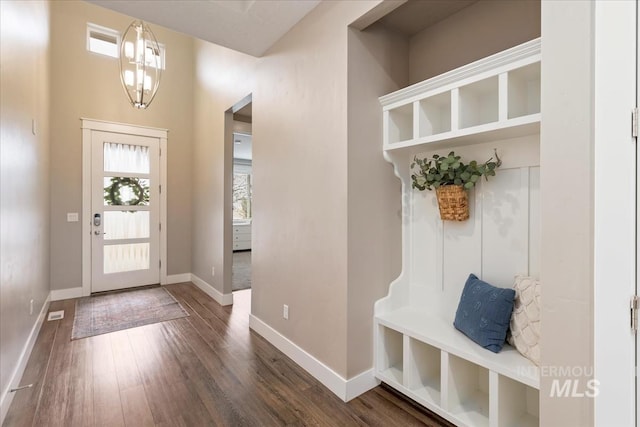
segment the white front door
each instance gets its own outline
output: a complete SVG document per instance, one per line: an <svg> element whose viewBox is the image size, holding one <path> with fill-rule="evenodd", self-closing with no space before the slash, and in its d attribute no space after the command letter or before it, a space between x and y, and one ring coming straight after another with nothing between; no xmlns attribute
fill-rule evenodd
<svg viewBox="0 0 640 427"><path fill-rule="evenodd" d="M131 287L160 283L160 155L160 138L93 130L91 136L91 292L99 292Z"/></svg>

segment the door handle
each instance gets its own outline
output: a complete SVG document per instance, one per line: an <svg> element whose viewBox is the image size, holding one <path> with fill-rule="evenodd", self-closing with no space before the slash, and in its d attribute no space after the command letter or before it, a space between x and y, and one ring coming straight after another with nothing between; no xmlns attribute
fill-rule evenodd
<svg viewBox="0 0 640 427"><path fill-rule="evenodd" d="M95 230L94 233L95 235L106 234L106 232L101 233L99 230Z"/></svg>

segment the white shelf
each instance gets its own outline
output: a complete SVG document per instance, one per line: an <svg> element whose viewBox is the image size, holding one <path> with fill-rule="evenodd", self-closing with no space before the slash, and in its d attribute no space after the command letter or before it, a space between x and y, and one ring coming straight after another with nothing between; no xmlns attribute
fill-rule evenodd
<svg viewBox="0 0 640 427"><path fill-rule="evenodd" d="M388 368L381 372L380 372L379 376L386 382L395 383L401 385L403 384L403 373L402 366L393 366Z"/></svg>
<svg viewBox="0 0 640 427"><path fill-rule="evenodd" d="M411 103L389 111L389 116L388 120L389 126L389 132L388 136L390 143L394 143L413 139L413 107Z"/></svg>
<svg viewBox="0 0 640 427"><path fill-rule="evenodd" d="M463 129L491 123L498 122L498 76L494 76L459 88L459 127Z"/></svg>
<svg viewBox="0 0 640 427"><path fill-rule="evenodd" d="M419 137L425 137L445 133L451 131L451 106L452 98L450 92L445 92L419 101L418 121Z"/></svg>
<svg viewBox="0 0 640 427"><path fill-rule="evenodd" d="M450 355L448 363L448 398L449 412L465 424L473 426L488 426L490 418L489 395L489 370L456 356Z"/></svg>
<svg viewBox="0 0 640 427"><path fill-rule="evenodd" d="M514 275L529 271L533 276L539 272L539 139L541 118L540 99L540 38L379 98L383 108L383 150L403 183L403 270L386 297L377 302L374 313L375 341L375 370L377 378L458 426L539 427L539 368L507 344L498 354L484 349L453 327L453 317L468 273L475 273L496 286L509 287ZM432 195L416 192L411 188L410 165L413 154L453 148L464 157L491 156L495 147L503 158L502 168L490 182L479 185L470 195L471 218L463 223L441 222L437 216L437 206Z"/></svg>
<svg viewBox="0 0 640 427"><path fill-rule="evenodd" d="M490 426L488 401L489 403L489 397L488 393L478 391L467 397L468 400L450 410L450 411L463 425L470 426Z"/></svg>
<svg viewBox="0 0 640 427"><path fill-rule="evenodd" d="M499 427L539 427L539 395L538 391L530 387L506 377L499 377L498 380L497 418Z"/></svg>
<svg viewBox="0 0 640 427"><path fill-rule="evenodd" d="M411 140L395 143L385 147L385 151L400 151L419 152L428 149L437 149L443 147L455 147L463 145L469 145L480 144L492 141L519 137L529 135L539 134L540 130L540 121L541 117L540 113L537 113L500 122L490 123L469 128L446 132L441 134L428 136Z"/></svg>
<svg viewBox="0 0 640 427"><path fill-rule="evenodd" d="M441 351L437 348L414 339L409 339L409 344L406 367L407 373L407 387L423 400L440 406L441 400Z"/></svg>
<svg viewBox="0 0 640 427"><path fill-rule="evenodd" d="M453 327L451 323L440 318L411 307L404 307L398 310L382 314L376 316L377 323L413 338L479 365L534 388L539 389L539 370L533 363L524 357L516 350L507 344L500 353L494 353L479 346Z"/></svg>
<svg viewBox="0 0 640 427"><path fill-rule="evenodd" d="M411 390L416 395L418 401L430 402L436 405L440 405L441 398L440 385L438 384L428 384L428 383L420 388Z"/></svg>
<svg viewBox="0 0 640 427"><path fill-rule="evenodd" d="M508 119L540 113L540 61L512 71L508 73Z"/></svg>
<svg viewBox="0 0 640 427"><path fill-rule="evenodd" d="M521 417L511 424L504 424L505 427L539 427L539 419L537 416L526 414Z"/></svg>
<svg viewBox="0 0 640 427"><path fill-rule="evenodd" d="M383 106L383 150L393 150L426 145L449 145L485 142L491 140L511 138L539 132L540 112L540 40L537 39L412 86L381 97L380 101Z"/></svg>
<svg viewBox="0 0 640 427"><path fill-rule="evenodd" d="M403 346L404 337L401 333L391 328L387 328L380 325L378 330L380 345L378 349L378 358L377 373L383 380L403 385L403 361L404 357Z"/></svg>

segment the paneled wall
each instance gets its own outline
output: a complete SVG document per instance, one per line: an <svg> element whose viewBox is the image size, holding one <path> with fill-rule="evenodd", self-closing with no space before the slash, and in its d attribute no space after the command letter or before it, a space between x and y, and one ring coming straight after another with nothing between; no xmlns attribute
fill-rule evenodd
<svg viewBox="0 0 640 427"><path fill-rule="evenodd" d="M409 250L410 300L412 305L427 307L440 313L444 318L453 320L461 292L468 275L472 273L495 286L511 288L516 274L539 276L540 240L540 210L539 193L540 173L538 147L538 135L455 149L466 164L471 160L484 161L493 156L493 148L497 149L503 163L494 177L490 177L489 181L482 180L469 194L470 219L462 222L442 221L439 215L435 191L411 191L410 216ZM446 155L449 150L420 153L418 157L430 157L436 153Z"/></svg>

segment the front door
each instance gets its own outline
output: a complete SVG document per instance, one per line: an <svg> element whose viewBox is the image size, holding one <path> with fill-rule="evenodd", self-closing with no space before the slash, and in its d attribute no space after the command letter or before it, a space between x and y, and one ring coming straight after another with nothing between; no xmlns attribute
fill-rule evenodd
<svg viewBox="0 0 640 427"><path fill-rule="evenodd" d="M159 138L101 131L92 131L91 136L91 284L91 292L99 292L160 283L160 196L160 176Z"/></svg>

